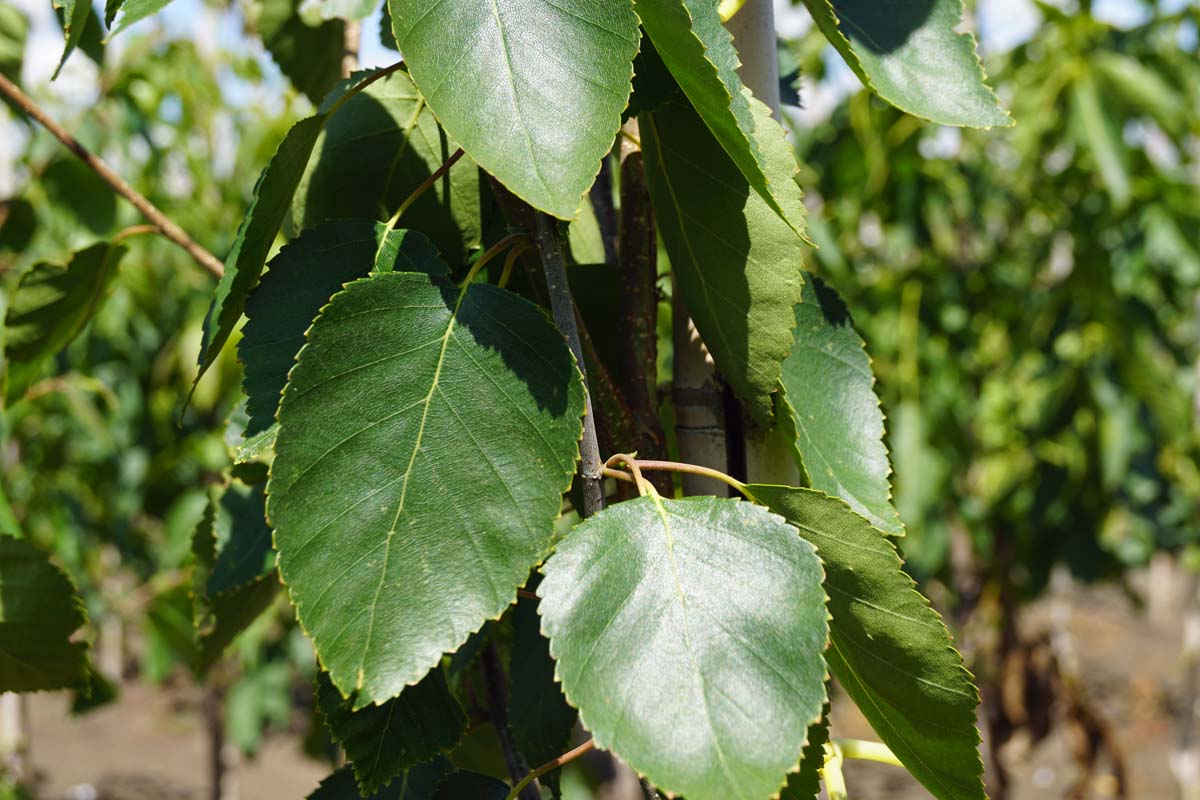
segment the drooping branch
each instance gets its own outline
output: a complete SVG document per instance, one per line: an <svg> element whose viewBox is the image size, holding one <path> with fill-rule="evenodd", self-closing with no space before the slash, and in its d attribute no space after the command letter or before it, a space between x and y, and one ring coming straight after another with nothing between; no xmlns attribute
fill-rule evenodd
<svg viewBox="0 0 1200 800"><path fill-rule="evenodd" d="M50 132L87 166L95 172L115 191L137 208L139 212L155 226L160 234L183 249L202 267L218 278L224 274L223 264L218 258L196 242L181 228L145 197L130 186L102 160L91 152L54 120L15 84L0 73L0 91L27 114Z"/></svg>
<svg viewBox="0 0 1200 800"><path fill-rule="evenodd" d="M575 313L575 307L567 280L564 258L555 221L541 212L536 214L536 239L541 258L553 316L557 326L566 338L587 384L584 356ZM580 472L583 494L582 516L589 517L604 508L602 468L591 397L585 390L585 410L583 436L580 446L581 461Z"/></svg>

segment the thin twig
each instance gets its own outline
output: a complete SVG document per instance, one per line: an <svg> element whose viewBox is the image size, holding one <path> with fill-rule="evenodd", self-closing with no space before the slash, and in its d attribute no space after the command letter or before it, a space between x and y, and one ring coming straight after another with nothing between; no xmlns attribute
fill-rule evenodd
<svg viewBox="0 0 1200 800"><path fill-rule="evenodd" d="M135 206L142 215L156 226L159 233L186 251L201 266L218 278L224 274L224 267L221 261L195 241L182 229L145 197L130 186L121 177L58 124L15 84L0 73L0 91L11 100L29 116L37 121L61 142L86 165L99 175L115 191Z"/></svg>
<svg viewBox="0 0 1200 800"><path fill-rule="evenodd" d="M635 464L640 470L651 471L669 471L706 477L718 481L727 485L741 493L746 494L746 484L718 470L698 465L670 461L637 459L630 461L627 456L620 455L612 457L631 465ZM606 466L603 471L603 475L633 482L637 482L635 477Z"/></svg>
<svg viewBox="0 0 1200 800"><path fill-rule="evenodd" d="M509 794L513 799L518 797L522 800L540 800L540 794L536 787L527 786L528 782L520 783L529 770L527 762L517 747L509 724L507 711L508 703L504 672L495 643L490 638L481 655L481 664L488 704L488 714L493 724L505 759L507 769L512 780L523 787L519 794Z"/></svg>
<svg viewBox="0 0 1200 800"><path fill-rule="evenodd" d="M448 172L451 167L464 155L464 151L460 147L436 170L423 181L401 204L389 220L387 226L389 231L395 227L402 215L431 187Z"/></svg>
<svg viewBox="0 0 1200 800"><path fill-rule="evenodd" d="M516 800L520 794L531 782L547 772L561 767L593 749L594 745L594 739L589 740L567 752L543 764L532 771L516 784L505 800Z"/></svg>
<svg viewBox="0 0 1200 800"><path fill-rule="evenodd" d="M580 336L575 314L575 308L568 283L562 250L554 220L539 211L536 215L536 239L541 258L552 311L556 325L565 337L583 376L586 390L587 378ZM579 473L583 492L582 517L589 517L604 508L602 468L590 392L585 391L585 414L583 422L583 435L580 445L581 464Z"/></svg>

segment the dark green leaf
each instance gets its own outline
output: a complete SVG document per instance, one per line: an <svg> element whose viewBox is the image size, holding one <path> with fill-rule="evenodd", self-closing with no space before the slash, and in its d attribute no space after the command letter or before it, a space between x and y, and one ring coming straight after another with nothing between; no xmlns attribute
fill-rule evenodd
<svg viewBox="0 0 1200 800"><path fill-rule="evenodd" d="M417 684L406 687L398 696L379 705L368 705L354 711L353 700L344 698L324 671L318 677L317 702L333 738L340 743L353 767L360 792L370 794L391 783L393 778L417 765L439 756L456 745L466 730L467 718L457 700L450 693L442 668L436 667Z"/></svg>
<svg viewBox="0 0 1200 800"><path fill-rule="evenodd" d="M282 574L298 612L336 686L362 705L391 698L426 674L444 653L457 649L484 621L499 616L550 546L563 492L570 486L581 431L582 381L563 339L540 309L511 293L480 283L460 289L443 278L411 273L389 273L351 283L320 313L284 392L268 494Z"/></svg>
<svg viewBox="0 0 1200 800"><path fill-rule="evenodd" d="M722 24L716 3L706 0L636 0L636 10L659 55L716 141L743 176L742 182L748 183L772 211L780 216L797 232L803 232L804 213L796 198L798 191L792 179L795 166L780 170L768 140L782 138L782 130L770 114L757 112L753 96L744 88L737 71L740 63L730 34Z"/></svg>
<svg viewBox="0 0 1200 800"><path fill-rule="evenodd" d="M708 497L673 500L645 497L611 506L572 530L544 566L540 610L565 693L600 746L613 751L656 786L694 800L767 797L776 793L799 761L810 724L818 719L825 700L827 617L820 562L814 550L785 520L751 503Z"/></svg>
<svg viewBox="0 0 1200 800"><path fill-rule="evenodd" d="M84 643L70 641L76 632L86 621L83 603L69 578L42 552L27 542L6 535L0 537L0 691L24 692L68 688L84 683L88 674L87 648Z"/></svg>
<svg viewBox="0 0 1200 800"><path fill-rule="evenodd" d="M52 0L53 6L58 14L60 23L62 24L65 42L63 53L53 74L51 80L55 80L59 74L68 57L80 43L92 13L91 0Z"/></svg>
<svg viewBox="0 0 1200 800"><path fill-rule="evenodd" d="M0 251L22 252L28 246L37 228L37 217L32 204L28 201L20 198L0 201Z"/></svg>
<svg viewBox="0 0 1200 800"><path fill-rule="evenodd" d="M750 484L746 490L797 527L803 537L815 544L826 568L825 586L830 598L831 644L827 655L832 671L879 736L909 770L938 800L981 800L985 797L975 718L978 694L943 622L907 576L893 543L840 500L813 490Z"/></svg>
<svg viewBox="0 0 1200 800"><path fill-rule="evenodd" d="M54 204L63 208L79 224L98 236L103 236L111 232L115 226L117 217L116 195L108 184L86 165L72 156L64 155L51 162L42 173L41 180L49 198Z"/></svg>
<svg viewBox="0 0 1200 800"><path fill-rule="evenodd" d="M314 154L297 189L290 212L291 228L302 231L328 219L354 217L385 219L459 148L445 135L406 72L398 71L381 79L347 101L329 121L314 148ZM448 178L439 181L407 210L400 224L427 234L451 264L461 264L467 250L480 244L480 209L479 170L469 158L460 159L450 170Z"/></svg>
<svg viewBox="0 0 1200 800"><path fill-rule="evenodd" d="M88 673L85 683L73 692L70 709L71 714L75 716L86 714L98 708L114 702L119 697L119 688L96 669L88 669Z"/></svg>
<svg viewBox="0 0 1200 800"><path fill-rule="evenodd" d="M824 746L829 740L829 721L830 705L827 701L822 712L822 718L810 727L808 733L808 740L804 748L799 768L796 772L790 773L786 784L779 796L779 800L817 800L820 791L821 773L825 760Z"/></svg>
<svg viewBox="0 0 1200 800"><path fill-rule="evenodd" d="M450 773L438 786L433 796L434 800L506 800L510 790L506 784L490 776L461 770Z"/></svg>
<svg viewBox="0 0 1200 800"><path fill-rule="evenodd" d="M366 800L432 800L437 787L453 769L448 760L440 756L432 761L412 768L401 779L392 781L388 786L369 796ZM320 787L308 796L308 800L364 800L359 792L351 765L346 765L320 783Z"/></svg>
<svg viewBox="0 0 1200 800"><path fill-rule="evenodd" d="M604 3L587 0L493 0L485 4L474 0L389 0L394 32L414 80L444 128L477 163L529 204L563 219L573 218L599 169L601 158L610 150L631 91L632 62L638 46L637 20L628 0Z"/></svg>
<svg viewBox="0 0 1200 800"><path fill-rule="evenodd" d="M280 398L296 356L305 341L304 335L321 309L348 282L367 276L371 272L410 271L446 276L446 267L429 241L422 234L405 230L387 231L386 225L366 219L336 220L308 230L282 248L270 264L270 269L245 303L247 320L237 349L245 368L244 386L249 420L244 433L248 440L264 433L273 425ZM257 448L244 457L257 458L260 454Z"/></svg>
<svg viewBox="0 0 1200 800"><path fill-rule="evenodd" d="M0 4L0 74L19 84L29 30L29 21L25 14L10 3ZM0 249L3 249L11 234L4 229L5 206L11 201L0 202ZM26 115L5 95L2 100L18 119L23 119Z"/></svg>
<svg viewBox="0 0 1200 800"><path fill-rule="evenodd" d="M65 267L57 264L39 263L22 275L6 316L6 352L9 362L8 396L10 400L20 396L38 375L45 361L63 348L82 330L106 295L121 257L126 251L125 246L100 243L76 253Z"/></svg>
<svg viewBox="0 0 1200 800"><path fill-rule="evenodd" d="M892 504L888 477L891 471L884 436L884 419L874 388L874 377L864 344L855 330L845 305L832 288L810 274L803 289L803 301L795 307L796 328L791 353L782 365L782 381L788 413L788 434L795 442L797 454L813 488L840 497L882 531L895 535L903 535L903 527Z"/></svg>
<svg viewBox="0 0 1200 800"><path fill-rule="evenodd" d="M1013 124L1009 114L1001 108L994 92L987 85L972 35L958 32L963 16L963 0L901 0L884 4L871 0L804 0L817 25L867 87L900 110L942 124L986 128Z"/></svg>
<svg viewBox="0 0 1200 800"><path fill-rule="evenodd" d="M640 129L645 156L646 175L657 223L687 308L718 368L758 423L768 422L783 363L792 346L793 306L801 300L803 243L797 234L755 193L715 139L704 128L692 107L677 101L641 118ZM804 215L800 189L792 180L796 162L780 129L760 141L772 175L788 182L787 215L797 221ZM769 119L769 112L760 102L750 100L757 118Z"/></svg>
<svg viewBox="0 0 1200 800"><path fill-rule="evenodd" d="M1125 161L1125 151L1117 119L1107 111L1101 101L1097 84L1090 73L1084 73L1071 86L1072 109L1079 123L1085 146L1090 150L1103 183L1115 206L1122 208L1128 206L1132 195L1131 180Z"/></svg>
<svg viewBox="0 0 1200 800"><path fill-rule="evenodd" d="M303 0L259 0L257 6L258 13L254 23L271 57L296 88L307 96L316 105L335 86L342 74L345 23L340 20L329 20L310 27L298 13Z"/></svg>

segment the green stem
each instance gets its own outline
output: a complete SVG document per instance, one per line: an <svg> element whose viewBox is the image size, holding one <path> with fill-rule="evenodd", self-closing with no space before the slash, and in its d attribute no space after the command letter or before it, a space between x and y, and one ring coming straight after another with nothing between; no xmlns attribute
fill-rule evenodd
<svg viewBox="0 0 1200 800"><path fill-rule="evenodd" d="M636 460L637 466L642 470L647 471L664 470L697 475L710 478L726 484L749 498L749 494L746 490L746 484L718 470L697 465L671 461L651 460Z"/></svg>
<svg viewBox="0 0 1200 800"><path fill-rule="evenodd" d="M470 284L482 269L501 252L506 248L518 242L528 242L528 237L522 233L513 233L502 238L480 256L472 266L461 285L466 286Z"/></svg>
<svg viewBox="0 0 1200 800"><path fill-rule="evenodd" d="M594 748L594 739L588 741L540 766L533 770L514 786L507 796L505 800L516 800L524 788L545 773L558 768L574 760Z"/></svg>
<svg viewBox="0 0 1200 800"><path fill-rule="evenodd" d="M431 187L448 172L451 167L464 155L463 149L459 148L436 170L421 183L401 204L387 223L387 231L391 231L396 225L404 213Z"/></svg>
<svg viewBox="0 0 1200 800"><path fill-rule="evenodd" d="M898 767L903 767L903 765L893 752L885 745L880 742L852 739L836 739L835 743L844 758L872 761Z"/></svg>
<svg viewBox="0 0 1200 800"><path fill-rule="evenodd" d="M842 752L836 741L826 744L826 757L822 772L825 787L829 800L848 800L848 791L842 770L843 758Z"/></svg>

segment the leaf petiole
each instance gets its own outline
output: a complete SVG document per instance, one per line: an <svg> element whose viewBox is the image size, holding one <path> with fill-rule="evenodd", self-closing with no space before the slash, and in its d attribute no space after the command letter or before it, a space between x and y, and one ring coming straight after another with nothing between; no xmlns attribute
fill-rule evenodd
<svg viewBox="0 0 1200 800"><path fill-rule="evenodd" d="M482 254L470 268L467 275L460 285L466 287L473 281L481 270L485 266L507 247L517 244L518 248L522 245L528 247L528 237L522 233L513 233L503 237Z"/></svg>
<svg viewBox="0 0 1200 800"><path fill-rule="evenodd" d="M746 484L718 470L697 465L671 461L634 459L623 454L616 454L606 462L604 473L606 476L637 483L640 478L640 471L669 471L699 475L724 483L749 498L753 499L747 489ZM628 466L639 471L637 475L632 475L610 467L614 461L623 461Z"/></svg>
<svg viewBox="0 0 1200 800"><path fill-rule="evenodd" d="M505 800L516 800L522 790L532 782L545 773L560 767L574 760L594 748L594 739L589 739L588 741L540 766L533 770L514 786L507 796Z"/></svg>

